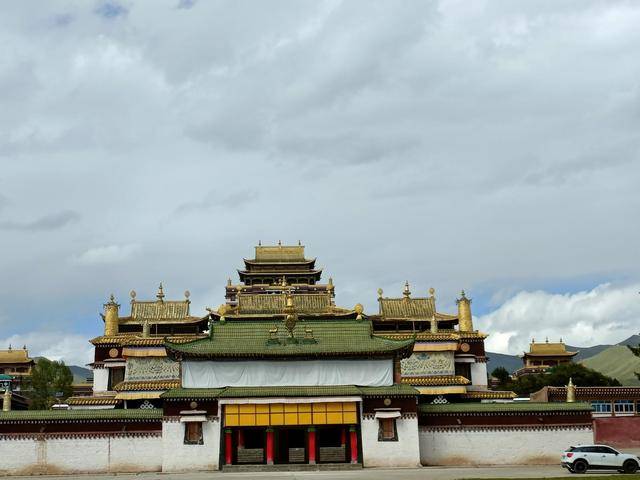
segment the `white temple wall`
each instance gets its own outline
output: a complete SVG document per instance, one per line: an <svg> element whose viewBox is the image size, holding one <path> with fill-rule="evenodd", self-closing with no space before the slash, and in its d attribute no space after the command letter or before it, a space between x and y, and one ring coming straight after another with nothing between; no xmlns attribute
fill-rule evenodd
<svg viewBox="0 0 640 480"><path fill-rule="evenodd" d="M434 465L470 465L474 466L489 465L519 465L542 464L558 464L561 452L571 445L593 443L593 430L589 427L537 428L499 427L493 428L451 428L421 427L419 431L420 461L423 466Z"/></svg>
<svg viewBox="0 0 640 480"><path fill-rule="evenodd" d="M470 365L471 375L471 385L466 388L471 390L478 389L486 389L488 384L487 373L487 364L484 362L478 362Z"/></svg>
<svg viewBox="0 0 640 480"><path fill-rule="evenodd" d="M405 416L396 419L396 425L398 436L398 441L378 441L379 421L374 418L362 418L361 426L363 467L416 467L420 465L420 456L418 434L418 422L416 416Z"/></svg>
<svg viewBox="0 0 640 480"><path fill-rule="evenodd" d="M274 360L226 361L182 361L182 388L218 388L228 386L302 386L341 385L376 386L388 386L393 384L393 361L390 359L356 360L307 360L293 361Z"/></svg>
<svg viewBox="0 0 640 480"><path fill-rule="evenodd" d="M93 370L93 392L104 392L108 390L109 370L106 368L98 368Z"/></svg>
<svg viewBox="0 0 640 480"><path fill-rule="evenodd" d="M209 470L218 470L219 462L221 436L219 419L216 418L203 423L203 445L184 444L185 424L180 422L176 419L167 420L163 421L162 440L162 472L202 471Z"/></svg>
<svg viewBox="0 0 640 480"><path fill-rule="evenodd" d="M157 471L161 470L162 441L159 434L104 435L79 435L70 434L50 436L7 436L0 438L0 475L61 474L142 472Z"/></svg>

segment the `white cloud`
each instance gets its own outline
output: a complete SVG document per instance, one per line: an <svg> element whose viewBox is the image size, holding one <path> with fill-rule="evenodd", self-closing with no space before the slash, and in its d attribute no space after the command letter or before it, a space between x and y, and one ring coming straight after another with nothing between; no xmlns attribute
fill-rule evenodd
<svg viewBox="0 0 640 480"><path fill-rule="evenodd" d="M118 263L130 259L139 249L139 245L135 244L130 244L126 245L111 245L91 248L74 258L75 262L82 265L94 265Z"/></svg>
<svg viewBox="0 0 640 480"><path fill-rule="evenodd" d="M52 360L64 360L67 365L77 365L83 367L93 360L93 352L94 348L88 341L87 337L73 333L40 331L14 335L0 340L0 348L6 348L10 345L14 348L21 348L26 345L31 357L37 357L42 356Z"/></svg>
<svg viewBox="0 0 640 480"><path fill-rule="evenodd" d="M476 318L478 328L491 334L485 345L489 351L515 354L527 350L531 338L541 341L548 337L550 341L557 341L561 336L566 343L575 346L588 346L598 344L614 344L640 331L640 300L638 294L640 284L614 285L606 283L589 290L570 294L555 294L542 291L522 291L506 301L494 311Z"/></svg>

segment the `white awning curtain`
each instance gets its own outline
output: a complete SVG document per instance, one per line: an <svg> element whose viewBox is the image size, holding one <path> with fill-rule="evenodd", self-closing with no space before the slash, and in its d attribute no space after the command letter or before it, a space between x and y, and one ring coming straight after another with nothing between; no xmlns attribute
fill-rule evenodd
<svg viewBox="0 0 640 480"><path fill-rule="evenodd" d="M402 415L400 411L376 411L375 416L375 418L398 418Z"/></svg>
<svg viewBox="0 0 640 480"><path fill-rule="evenodd" d="M207 420L206 416L202 415L192 415L188 416L180 417L180 422L182 423L197 422L206 422Z"/></svg>
<svg viewBox="0 0 640 480"><path fill-rule="evenodd" d="M317 360L271 361L267 360L257 361L182 361L182 387L187 388L219 388L229 386L315 386L340 385L375 386L388 386L393 384L393 361L389 359L379 359L371 360L356 359L352 360Z"/></svg>

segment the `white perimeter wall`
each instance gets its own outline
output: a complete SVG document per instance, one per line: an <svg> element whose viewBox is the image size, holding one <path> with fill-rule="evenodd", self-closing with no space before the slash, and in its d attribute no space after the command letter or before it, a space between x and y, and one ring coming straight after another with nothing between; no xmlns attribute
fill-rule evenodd
<svg viewBox="0 0 640 480"><path fill-rule="evenodd" d="M159 434L95 436L78 435L58 436L24 436L8 436L0 438L0 474L22 475L39 474L103 473L108 472L145 472L161 470L162 440Z"/></svg>
<svg viewBox="0 0 640 480"><path fill-rule="evenodd" d="M422 465L503 465L526 464L558 464L561 452L571 445L593 443L593 433L591 428L584 427L532 429L519 428L497 428L485 429L479 428L443 429L422 427L419 432L420 458Z"/></svg>
<svg viewBox="0 0 640 480"><path fill-rule="evenodd" d="M162 472L198 471L207 470L217 470L219 465L220 445L220 421L216 418L203 423L203 445L184 445L184 433L185 425L177 420L163 422L162 441Z"/></svg>
<svg viewBox="0 0 640 480"><path fill-rule="evenodd" d="M415 467L420 465L420 453L418 443L418 425L417 418L402 417L395 420L398 434L398 441L378 441L378 419L363 418L361 424L363 463L364 467Z"/></svg>

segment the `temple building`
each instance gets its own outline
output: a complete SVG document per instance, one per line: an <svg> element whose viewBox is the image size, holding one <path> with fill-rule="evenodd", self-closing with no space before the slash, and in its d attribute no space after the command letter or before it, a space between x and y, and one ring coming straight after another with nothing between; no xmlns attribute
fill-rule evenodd
<svg viewBox="0 0 640 480"><path fill-rule="evenodd" d="M103 308L104 335L90 340L94 347L94 360L90 365L93 371L93 395L70 397L67 401L71 408L153 408L161 406L160 396L164 391L179 386L179 365L167 357L163 343L168 337L174 342L184 342L204 337L209 322L208 315L194 316L190 314L190 293L186 291L184 300L167 300L161 283L155 300L139 301L135 291L131 291L130 316L120 316L120 306L112 295Z"/></svg>
<svg viewBox="0 0 640 480"><path fill-rule="evenodd" d="M20 349L15 349L10 345L8 349L0 350L0 389L8 388L13 391L20 391L24 382L31 376L32 370L35 364L34 360L30 358L26 346Z"/></svg>
<svg viewBox="0 0 640 480"><path fill-rule="evenodd" d="M379 314L367 317L372 320L375 333L394 339L416 338L413 354L401 362L402 383L415 386L421 395L421 403L442 403L478 400L501 399L512 399L515 393L488 390L488 385L484 341L487 335L474 329L471 310L471 301L463 291L457 300L458 314L449 314L436 311L435 289L431 288L427 297L413 297L408 282L406 282L401 297L391 298L383 296L383 290L378 290Z"/></svg>
<svg viewBox="0 0 640 480"><path fill-rule="evenodd" d="M544 343L536 342L534 338L530 344L529 352L524 352L522 357L524 366L513 373L517 377L532 374L544 373L551 368L559 365L572 362L573 357L580 352L568 352L561 338L559 342L549 342L548 338Z"/></svg>
<svg viewBox="0 0 640 480"><path fill-rule="evenodd" d="M462 291L455 313L439 312L433 288L424 296L413 296L407 282L399 297L388 297L378 292L378 312L368 314L360 302L351 307L336 306L333 279L322 284L322 270L305 255L305 246L280 244L256 246L254 258L244 260L238 283L227 281L223 303L201 315L192 315L189 291L181 300L167 300L161 284L155 299L142 301L131 291L130 314L121 317L119 304L113 296L104 304L104 334L94 339L93 386L91 395L68 398L69 410L39 411L6 411L0 413L0 459L0 474L153 471L171 472L184 471L297 468L308 469L499 463L557 462L557 452L569 444L588 443L592 438L590 406L584 403L558 404L551 403L513 404L514 392L497 392L487 389L485 334L474 329L470 298ZM77 451L94 452L78 460Z"/></svg>

